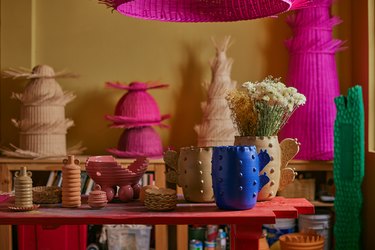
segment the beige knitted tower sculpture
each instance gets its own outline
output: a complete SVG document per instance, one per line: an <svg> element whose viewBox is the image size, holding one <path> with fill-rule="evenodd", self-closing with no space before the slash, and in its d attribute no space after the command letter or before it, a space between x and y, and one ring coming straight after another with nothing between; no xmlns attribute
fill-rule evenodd
<svg viewBox="0 0 375 250"><path fill-rule="evenodd" d="M45 65L38 65L30 72L19 69L13 69L2 71L2 77L23 78L30 79L22 93L13 93L12 98L19 100L21 103L20 120L12 119L12 123L19 129L19 148L12 145L15 149L15 151L3 148L2 150L5 155L17 157L30 158L57 156L64 156L67 154L66 139L67 130L75 124L72 120L65 118L65 105L74 99L75 95L69 92L64 92L61 87L55 79L58 77L74 77L74 75L67 73L55 73L52 67ZM78 153L85 149L75 146L74 151L69 153Z"/></svg>
<svg viewBox="0 0 375 250"><path fill-rule="evenodd" d="M226 52L231 45L229 36L227 36L218 44L213 38L213 43L216 49L216 56L211 62L212 78L210 84L204 83L203 86L207 91L207 101L200 104L203 112L203 116L202 123L198 125L194 128L198 135L198 146L201 147L216 146L229 145L233 145L236 131L231 118L231 113L225 98L227 92L236 88L236 82L231 80L230 74L233 62L233 59L227 57Z"/></svg>
<svg viewBox="0 0 375 250"><path fill-rule="evenodd" d="M77 207L81 206L81 169L79 165L79 160L75 159L73 155L69 155L68 158L63 160L62 175L63 176L62 183L62 207Z"/></svg>

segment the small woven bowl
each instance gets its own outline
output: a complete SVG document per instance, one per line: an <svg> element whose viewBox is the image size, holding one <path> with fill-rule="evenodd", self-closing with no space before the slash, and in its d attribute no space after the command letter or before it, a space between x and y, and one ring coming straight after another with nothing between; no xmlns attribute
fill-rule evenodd
<svg viewBox="0 0 375 250"><path fill-rule="evenodd" d="M51 187L43 186L36 186L38 187L33 187L33 203L40 204L50 204L61 203L62 199L62 190L60 187L56 187L52 186Z"/></svg>
<svg viewBox="0 0 375 250"><path fill-rule="evenodd" d="M176 191L171 189L165 188L157 189L153 189L149 188L151 189L146 189L145 194L145 198L144 203L147 209L157 211L168 211L173 210L176 208L177 202L177 198Z"/></svg>

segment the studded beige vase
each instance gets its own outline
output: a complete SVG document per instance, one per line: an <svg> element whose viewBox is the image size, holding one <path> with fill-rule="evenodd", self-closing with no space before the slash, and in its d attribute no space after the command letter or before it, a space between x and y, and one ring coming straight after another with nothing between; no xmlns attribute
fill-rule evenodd
<svg viewBox="0 0 375 250"><path fill-rule="evenodd" d="M81 170L79 164L79 160L74 158L71 154L68 158L63 160L64 165L62 169L63 178L62 183L62 207L79 207L81 204Z"/></svg>
<svg viewBox="0 0 375 250"><path fill-rule="evenodd" d="M176 183L182 187L185 200L192 202L214 202L214 196L212 186L211 167L212 151L211 147L192 147L181 148L179 156L176 151L169 150L164 153L164 159L170 170L166 175L169 182Z"/></svg>
<svg viewBox="0 0 375 250"><path fill-rule="evenodd" d="M297 140L288 138L279 143L277 136L264 137L262 136L236 136L234 145L248 146L252 145L256 146L258 154L260 150L267 150L267 151L271 158L271 160L262 171L260 174L266 173L270 180L261 190L258 195L258 201L270 200L275 197L278 190L282 190L289 184L294 181L295 173L293 169L287 167L289 161L298 153L299 149L299 144Z"/></svg>

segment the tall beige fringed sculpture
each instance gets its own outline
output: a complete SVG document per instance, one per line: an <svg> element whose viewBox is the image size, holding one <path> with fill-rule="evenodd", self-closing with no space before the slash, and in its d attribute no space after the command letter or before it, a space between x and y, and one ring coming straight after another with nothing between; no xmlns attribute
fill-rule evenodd
<svg viewBox="0 0 375 250"><path fill-rule="evenodd" d="M12 119L13 125L19 129L19 148L11 145L14 149L1 148L3 154L11 157L30 158L65 156L69 153L80 154L84 149L78 144L67 151L66 144L66 138L67 130L75 124L72 120L65 118L65 105L70 102L76 97L72 92L64 92L59 84L55 79L59 77L76 77L73 74L61 72L55 73L52 67L45 65L38 65L33 68L32 72L22 69L10 69L2 72L2 76L15 79L18 78L30 79L22 93L13 93L12 98L21 101L20 120Z"/></svg>
<svg viewBox="0 0 375 250"><path fill-rule="evenodd" d="M231 113L225 98L227 92L236 88L236 82L231 80L230 74L233 62L233 58L228 58L226 54L227 49L231 46L230 37L226 36L219 44L213 38L212 40L216 50L216 56L211 62L212 78L211 83L204 83L203 86L207 91L207 101L200 104L203 112L203 116L202 123L198 125L194 128L198 135L198 147L220 146L225 145L233 145L236 131L231 118Z"/></svg>

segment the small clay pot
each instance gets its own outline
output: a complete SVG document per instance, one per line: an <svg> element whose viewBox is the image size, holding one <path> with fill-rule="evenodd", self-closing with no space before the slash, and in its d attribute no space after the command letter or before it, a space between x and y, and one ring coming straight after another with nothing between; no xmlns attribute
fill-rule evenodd
<svg viewBox="0 0 375 250"><path fill-rule="evenodd" d="M102 191L100 185L96 184L94 188L94 190L89 193L88 204L91 208L96 209L100 209L106 206L108 201L107 202L107 197L106 192Z"/></svg>

